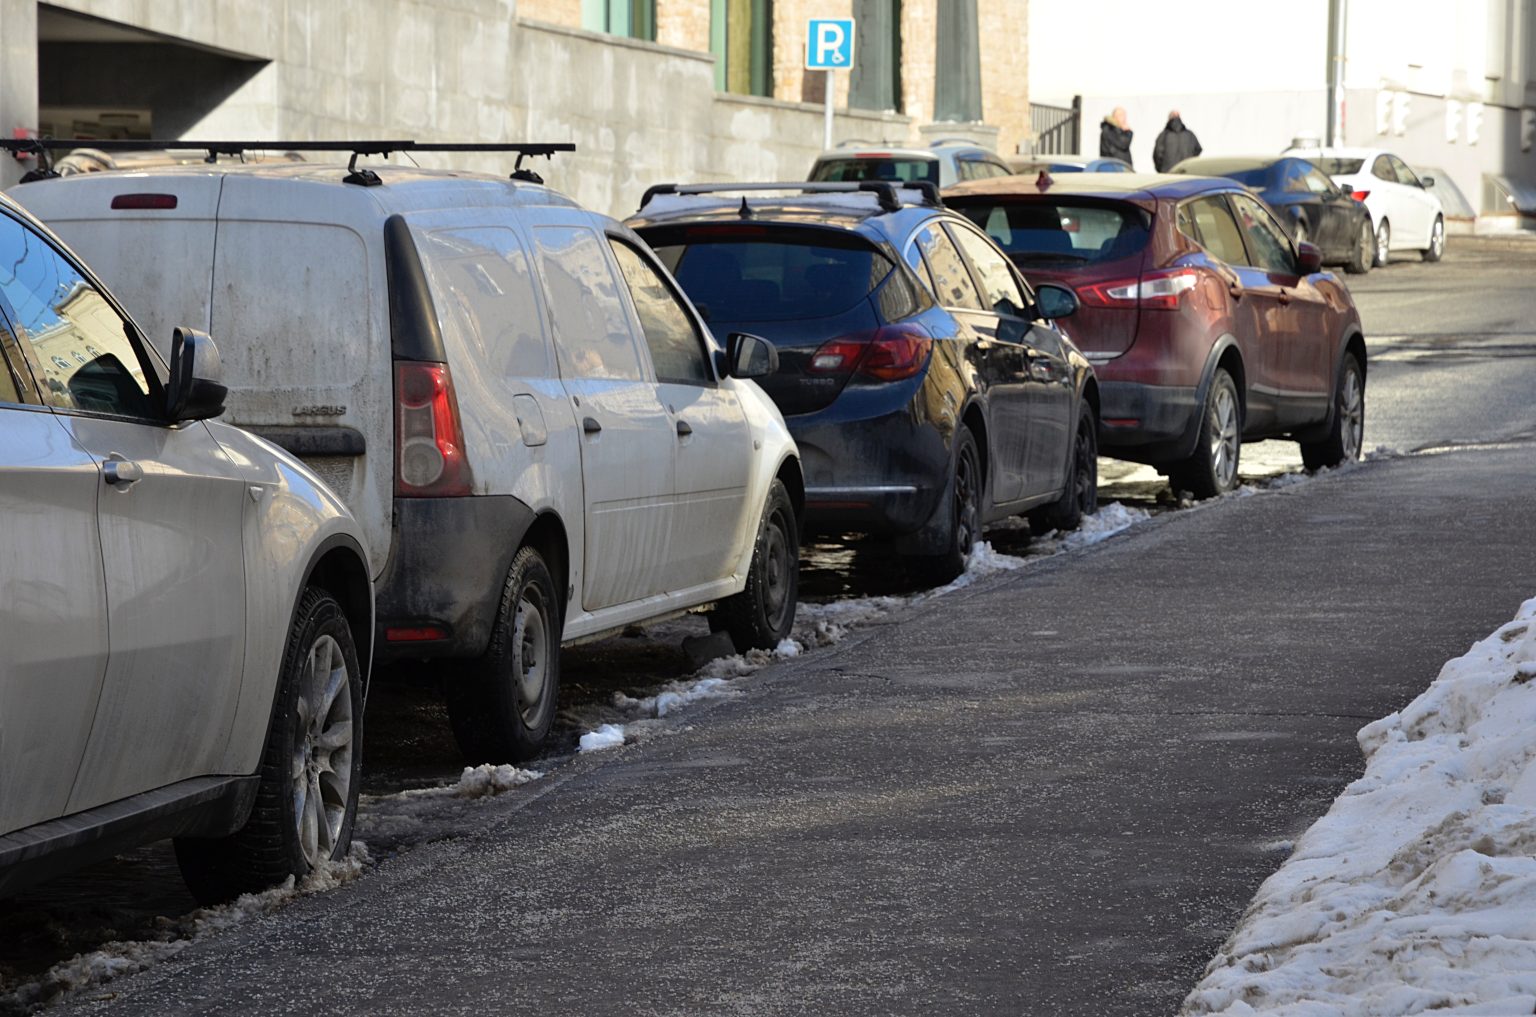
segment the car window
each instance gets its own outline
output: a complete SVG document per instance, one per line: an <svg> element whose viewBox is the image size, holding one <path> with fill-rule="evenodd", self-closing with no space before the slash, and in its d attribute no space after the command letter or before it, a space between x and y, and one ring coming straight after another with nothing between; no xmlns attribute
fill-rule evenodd
<svg viewBox="0 0 1536 1017"><path fill-rule="evenodd" d="M936 300L943 306L983 310L987 309L961 257L946 234L934 223L919 230L917 241L934 283Z"/></svg>
<svg viewBox="0 0 1536 1017"><path fill-rule="evenodd" d="M13 354L7 351L14 348L14 339L4 318L0 316L0 403L22 403L21 388L18 381L21 365L12 363Z"/></svg>
<svg viewBox="0 0 1536 1017"><path fill-rule="evenodd" d="M1268 272L1290 275L1296 274L1294 256L1289 242L1281 230L1257 201L1244 195L1233 195L1232 199L1237 217L1246 239L1250 257L1245 263Z"/></svg>
<svg viewBox="0 0 1536 1017"><path fill-rule="evenodd" d="M534 228L540 270L562 371L573 377L640 380L646 376L625 309L618 295L618 285L596 233L584 227L544 226Z"/></svg>
<svg viewBox="0 0 1536 1017"><path fill-rule="evenodd" d="M1361 171L1364 161L1360 158L1324 157L1314 161L1329 175L1352 175L1357 174Z"/></svg>
<svg viewBox="0 0 1536 1017"><path fill-rule="evenodd" d="M1371 170L1372 175L1387 182L1396 182L1396 176L1392 168L1389 157L1385 155L1377 156L1373 162Z"/></svg>
<svg viewBox="0 0 1536 1017"><path fill-rule="evenodd" d="M1389 160L1397 182L1408 186L1421 187L1422 185L1416 174L1400 158L1390 155Z"/></svg>
<svg viewBox="0 0 1536 1017"><path fill-rule="evenodd" d="M959 179L963 181L992 178L998 176L1008 175L1008 170L1004 167L1000 167L988 161L975 159L960 159L956 161Z"/></svg>
<svg viewBox="0 0 1536 1017"><path fill-rule="evenodd" d="M1298 193L1307 193L1310 189L1307 182L1306 165L1297 160L1290 160L1283 164L1282 171L1282 189L1287 192Z"/></svg>
<svg viewBox="0 0 1536 1017"><path fill-rule="evenodd" d="M38 234L8 216L0 215L0 286L24 343L29 346L45 401L59 408L151 420L163 419L152 398L144 357L130 338L130 325L79 271Z"/></svg>
<svg viewBox="0 0 1536 1017"><path fill-rule="evenodd" d="M1142 253L1149 238L1149 216L1129 203L1070 198L1052 199L1042 196L1026 201L1005 201L994 204L982 199L967 199L957 210L982 229L1020 266L1037 264L1089 264L1118 260Z"/></svg>
<svg viewBox="0 0 1536 1017"><path fill-rule="evenodd" d="M1335 192L1336 188L1328 177L1315 167L1308 167L1305 172L1304 179L1307 190L1315 194L1330 194Z"/></svg>
<svg viewBox="0 0 1536 1017"><path fill-rule="evenodd" d="M939 163L936 157L898 157L876 154L861 154L848 158L834 158L821 161L813 169L810 180L814 182L848 182L868 180L930 181L939 184Z"/></svg>
<svg viewBox="0 0 1536 1017"><path fill-rule="evenodd" d="M1211 254L1224 262L1237 265L1246 264L1247 256L1240 232L1225 201L1219 195L1194 200L1181 209L1193 223L1195 232L1191 236Z"/></svg>
<svg viewBox="0 0 1536 1017"><path fill-rule="evenodd" d="M982 298L987 307L1001 314L1019 316L1023 314L1027 304L1005 258L990 242L973 230L951 224L949 230L975 269L982 285Z"/></svg>
<svg viewBox="0 0 1536 1017"><path fill-rule="evenodd" d="M703 340L692 320L662 276L630 245L610 237L609 240L634 303L644 337L659 381L686 384L708 384L714 380L706 360Z"/></svg>
<svg viewBox="0 0 1536 1017"><path fill-rule="evenodd" d="M528 258L515 231L504 227L435 230L417 237L436 309L446 333L457 334L476 352L478 361L502 378L548 377L553 374Z"/></svg>

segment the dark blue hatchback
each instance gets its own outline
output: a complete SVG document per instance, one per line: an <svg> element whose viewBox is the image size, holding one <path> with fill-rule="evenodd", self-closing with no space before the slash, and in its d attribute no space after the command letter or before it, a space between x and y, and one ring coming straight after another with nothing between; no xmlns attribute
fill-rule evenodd
<svg viewBox="0 0 1536 1017"><path fill-rule="evenodd" d="M1076 295L1056 286L1035 293L980 228L942 207L933 189L869 182L844 184L703 185L653 188L630 225L651 244L718 336L744 331L767 338L779 351L779 370L759 382L780 408L800 449L806 477L806 527L824 534L856 532L897 538L897 549L941 579L957 574L986 522L1027 511L1037 528L1070 528L1096 507L1097 389L1089 363L1051 320L1075 311Z"/></svg>

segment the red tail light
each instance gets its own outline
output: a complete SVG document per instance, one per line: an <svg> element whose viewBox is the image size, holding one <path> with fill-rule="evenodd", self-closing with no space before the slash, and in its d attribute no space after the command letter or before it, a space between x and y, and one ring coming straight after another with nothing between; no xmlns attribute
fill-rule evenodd
<svg viewBox="0 0 1536 1017"><path fill-rule="evenodd" d="M459 411L447 364L402 361L396 363L396 496L404 497L458 496L470 494L470 470L464 455L464 443Z"/></svg>
<svg viewBox="0 0 1536 1017"><path fill-rule="evenodd" d="M1078 287L1077 292L1082 303L1087 306L1132 308L1177 309L1183 293L1196 288L1200 274L1195 268L1179 268L1145 273L1138 278L1109 281Z"/></svg>
<svg viewBox="0 0 1536 1017"><path fill-rule="evenodd" d="M1350 194L1355 200L1363 202L1368 198L1370 191L1355 190Z"/></svg>
<svg viewBox="0 0 1536 1017"><path fill-rule="evenodd" d="M806 369L810 374L841 374L856 373L883 381L895 381L911 377L921 372L927 364L933 341L928 332L918 324L887 325L873 331L852 333L829 340L814 352Z"/></svg>

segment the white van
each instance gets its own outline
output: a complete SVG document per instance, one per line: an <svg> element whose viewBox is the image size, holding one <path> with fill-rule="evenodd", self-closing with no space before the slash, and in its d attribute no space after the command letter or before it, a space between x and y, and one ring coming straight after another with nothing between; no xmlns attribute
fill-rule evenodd
<svg viewBox="0 0 1536 1017"><path fill-rule="evenodd" d="M378 584L376 651L379 658L467 658L476 664L453 672L447 697L459 745L476 762L527 758L539 749L554 717L560 644L710 603L739 648L775 646L793 625L803 481L796 449L775 406L749 378L771 372L776 353L756 336L732 335L723 349L646 245L632 231L541 186L486 176L380 166L372 175L316 164L212 165L81 175L18 185L11 193L88 258L154 339L183 323L218 334L229 390L227 418L296 453L345 499L364 529Z"/></svg>

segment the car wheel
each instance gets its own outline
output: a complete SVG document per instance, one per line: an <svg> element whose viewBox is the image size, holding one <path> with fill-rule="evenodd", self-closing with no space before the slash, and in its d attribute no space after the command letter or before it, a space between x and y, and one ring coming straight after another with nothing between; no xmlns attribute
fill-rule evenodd
<svg viewBox="0 0 1536 1017"><path fill-rule="evenodd" d="M1421 252L1423 260L1427 262L1438 262L1443 255L1445 247L1445 229L1443 217L1437 216L1431 230L1429 246Z"/></svg>
<svg viewBox="0 0 1536 1017"><path fill-rule="evenodd" d="M1212 378L1203 408L1199 437L1194 454L1170 469L1170 480L1175 490L1189 491L1198 500L1227 493L1236 487L1241 446L1241 405L1236 386L1230 374L1224 368L1218 368Z"/></svg>
<svg viewBox="0 0 1536 1017"><path fill-rule="evenodd" d="M942 554L925 556L914 561L917 570L923 579L936 585L950 582L964 572L973 546L981 534L981 500L984 478L974 436L968 427L961 426L957 434L954 471L948 489L949 494L950 530L945 550Z"/></svg>
<svg viewBox="0 0 1536 1017"><path fill-rule="evenodd" d="M550 571L537 548L524 547L515 555L505 583L490 644L485 654L473 664L468 675L447 681L446 698L452 729L461 751L470 763L504 763L525 761L540 752L551 728L557 705L560 666L561 604Z"/></svg>
<svg viewBox="0 0 1536 1017"><path fill-rule="evenodd" d="M1362 449L1365 405L1363 372L1355 355L1347 354L1342 364L1335 392L1333 420L1327 437L1317 442L1303 442L1300 446L1304 465L1309 471L1358 460Z"/></svg>
<svg viewBox="0 0 1536 1017"><path fill-rule="evenodd" d="M305 591L290 627L273 712L262 757L255 803L244 827L224 838L179 838L174 842L178 862L189 889L201 903L211 904L270 887L291 876L301 878L326 862L344 856L349 845L358 797L362 732L363 678L347 617L339 603L326 591L311 587Z"/></svg>
<svg viewBox="0 0 1536 1017"><path fill-rule="evenodd" d="M1390 257L1390 243L1391 231L1389 222L1385 219L1376 227L1375 236L1375 266L1379 267L1387 264Z"/></svg>
<svg viewBox="0 0 1536 1017"><path fill-rule="evenodd" d="M721 602L711 617L711 629L724 628L738 652L744 653L753 648L772 649L790 635L797 609L799 536L793 505L782 481L775 479L771 484L764 508L745 587L741 592Z"/></svg>
<svg viewBox="0 0 1536 1017"><path fill-rule="evenodd" d="M1031 511L1028 515L1031 531L1038 535L1054 530L1067 531L1077 529L1084 517L1097 511L1097 423L1091 406L1085 400L1081 405L1072 445L1070 465L1065 487L1059 500L1053 504Z"/></svg>
<svg viewBox="0 0 1536 1017"><path fill-rule="evenodd" d="M1376 250L1376 239L1369 218L1365 216L1361 222L1356 240L1352 250L1350 259L1346 264L1346 272L1353 274L1363 274L1368 272L1375 262Z"/></svg>

